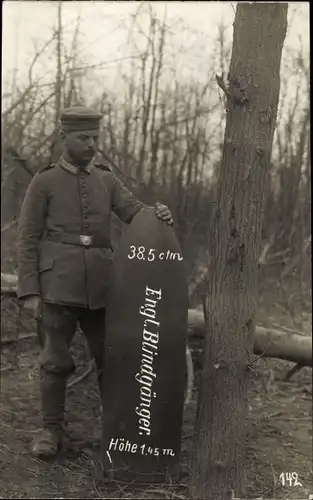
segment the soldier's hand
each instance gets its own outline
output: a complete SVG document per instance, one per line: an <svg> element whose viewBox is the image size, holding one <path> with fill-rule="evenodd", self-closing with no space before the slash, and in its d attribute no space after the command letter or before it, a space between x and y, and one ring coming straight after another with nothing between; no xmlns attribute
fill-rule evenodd
<svg viewBox="0 0 313 500"><path fill-rule="evenodd" d="M171 212L167 206L162 204L159 202L157 202L155 206L155 211L157 216L162 220L166 222L170 225L173 225L174 221L173 222L173 217L171 213Z"/></svg>
<svg viewBox="0 0 313 500"><path fill-rule="evenodd" d="M24 302L24 308L30 312L34 317L36 319L38 319L40 315L41 304L41 300L40 296L34 295L26 298Z"/></svg>

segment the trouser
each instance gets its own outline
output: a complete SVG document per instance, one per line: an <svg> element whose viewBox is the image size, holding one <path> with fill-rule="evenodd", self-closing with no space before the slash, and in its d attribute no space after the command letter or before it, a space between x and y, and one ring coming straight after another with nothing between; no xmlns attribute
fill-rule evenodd
<svg viewBox="0 0 313 500"><path fill-rule="evenodd" d="M75 370L75 364L69 349L74 336L79 325L87 340L91 355L95 359L100 393L102 399L102 386L104 351L105 319L105 309L92 310L84 308L43 303L42 308L41 333L42 346L39 358L40 374L40 389L42 410L43 426L61 434L63 429L66 384L69 377Z"/></svg>

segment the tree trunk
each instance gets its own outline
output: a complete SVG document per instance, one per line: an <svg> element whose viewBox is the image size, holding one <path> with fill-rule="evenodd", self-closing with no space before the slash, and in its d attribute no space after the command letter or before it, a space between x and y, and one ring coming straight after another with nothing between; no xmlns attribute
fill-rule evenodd
<svg viewBox="0 0 313 500"><path fill-rule="evenodd" d="M227 117L216 214L213 228L211 274L208 293L209 297L204 352L204 365L199 396L195 429L194 452L189 492L192 498L211 499L224 499L243 495L244 475L243 451L249 374L248 366L252 359L253 351L254 318L257 304L257 271L266 182L276 121L280 84L279 74L282 49L287 27L287 3L254 3L237 3L228 89L220 77L216 79L227 94Z"/></svg>
<svg viewBox="0 0 313 500"><path fill-rule="evenodd" d="M59 136L59 121L61 113L62 101L62 39L63 35L62 28L62 1L60 0L58 4L57 17L56 40L56 55L57 65L55 87L55 100L54 123L54 134L52 138L51 146L51 150L50 163L58 161L61 155L61 142Z"/></svg>

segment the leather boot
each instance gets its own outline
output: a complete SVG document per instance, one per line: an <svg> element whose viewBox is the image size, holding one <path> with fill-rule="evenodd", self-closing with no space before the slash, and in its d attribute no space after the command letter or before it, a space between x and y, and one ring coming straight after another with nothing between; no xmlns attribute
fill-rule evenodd
<svg viewBox="0 0 313 500"><path fill-rule="evenodd" d="M40 386L42 413L43 428L40 434L36 439L33 445L33 452L36 456L51 457L57 454L62 442L62 437L64 430L64 412L66 385L68 374L62 373L47 372L45 369L41 368L40 373Z"/></svg>
<svg viewBox="0 0 313 500"><path fill-rule="evenodd" d="M57 433L48 429L42 428L40 434L35 439L33 445L32 452L36 457L41 458L51 458L55 456L58 452L61 446L61 436Z"/></svg>

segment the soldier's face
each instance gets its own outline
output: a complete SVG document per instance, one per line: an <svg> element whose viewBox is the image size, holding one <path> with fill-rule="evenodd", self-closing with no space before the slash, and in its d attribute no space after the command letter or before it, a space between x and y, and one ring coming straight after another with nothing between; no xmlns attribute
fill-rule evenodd
<svg viewBox="0 0 313 500"><path fill-rule="evenodd" d="M78 132L70 132L65 135L65 143L64 141L65 150L70 157L78 164L84 165L90 162L96 152L98 143L98 132L84 131Z"/></svg>

